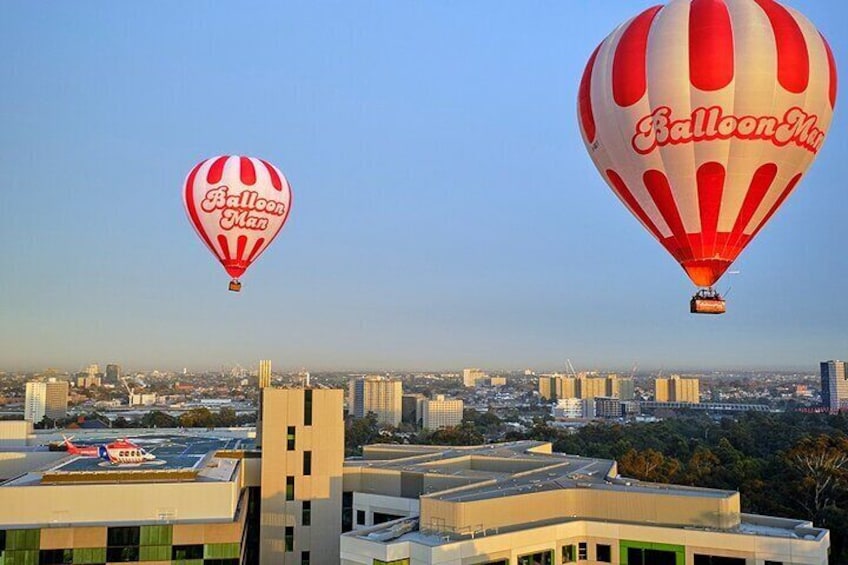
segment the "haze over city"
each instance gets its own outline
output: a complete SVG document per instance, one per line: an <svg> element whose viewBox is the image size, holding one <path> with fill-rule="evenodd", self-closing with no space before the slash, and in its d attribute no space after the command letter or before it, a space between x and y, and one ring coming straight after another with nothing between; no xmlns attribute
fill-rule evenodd
<svg viewBox="0 0 848 565"><path fill-rule="evenodd" d="M0 293L0 369L33 370L117 361L128 367L202 370L271 356L279 368L356 369L558 368L569 357L582 369L653 368L705 369L758 368L815 370L818 360L846 356L846 264L839 252L848 234L844 217L848 143L840 93L834 122L821 152L801 186L718 285L728 296L728 313L716 319L690 316L687 306L693 288L683 272L620 204L593 168L580 139L574 104L580 76L590 52L614 25L653 3L608 1L585 4L390 3L252 4L240 11L224 5L56 5L8 4L0 25L4 86L0 94L0 162L5 188L0 193L0 239L5 260ZM193 163L214 155L239 152L267 158L283 169L295 191L291 219L271 249L252 267L238 296L226 291L226 276L193 233L182 209L180 186ZM848 7L840 1L790 1L828 36L837 61L848 57Z"/></svg>

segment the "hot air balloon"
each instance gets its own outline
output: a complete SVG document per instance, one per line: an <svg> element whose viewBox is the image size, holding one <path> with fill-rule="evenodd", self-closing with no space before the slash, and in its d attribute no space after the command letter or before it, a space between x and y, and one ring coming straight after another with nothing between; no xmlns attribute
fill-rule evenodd
<svg viewBox="0 0 848 565"><path fill-rule="evenodd" d="M584 71L578 92L578 117L585 146L602 177L628 209L681 265L695 285L702 288L689 303L692 313L723 313L726 305L713 286L794 189L821 148L831 120L837 93L837 75L834 57L825 39L803 15L772 0L673 0L666 5L651 7L617 28L593 52Z"/></svg>
<svg viewBox="0 0 848 565"><path fill-rule="evenodd" d="M264 160L242 156L219 156L199 162L187 176L184 187L184 205L189 220L202 240L232 278L228 289L237 292L242 288L239 278L270 244L282 228L289 216L292 197L290 185L279 169Z"/></svg>

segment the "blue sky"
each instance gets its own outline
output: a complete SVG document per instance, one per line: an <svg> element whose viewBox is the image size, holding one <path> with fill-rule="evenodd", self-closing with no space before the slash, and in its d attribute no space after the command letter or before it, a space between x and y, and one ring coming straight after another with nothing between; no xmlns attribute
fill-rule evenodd
<svg viewBox="0 0 848 565"><path fill-rule="evenodd" d="M800 187L736 263L739 274L724 277L719 288L732 287L725 317L695 317L687 314L692 285L677 264L622 207L597 174L582 145L575 116L576 89L590 51L617 25L653 2L610 0L592 2L365 2L229 3L191 2L38 4L12 1L0 5L0 248L4 257L0 287L0 368L21 370L115 362L134 368L212 368L270 358L279 369L554 368L570 358L578 369L605 368L815 368L821 359L848 357L848 265L846 88L842 88L826 145ZM241 294L226 292L227 275L194 235L181 206L181 184L188 170L200 159L227 153L264 157L284 170L294 189L293 213L282 234L245 276ZM840 68L848 58L848 4L835 0L792 0L828 37Z"/></svg>

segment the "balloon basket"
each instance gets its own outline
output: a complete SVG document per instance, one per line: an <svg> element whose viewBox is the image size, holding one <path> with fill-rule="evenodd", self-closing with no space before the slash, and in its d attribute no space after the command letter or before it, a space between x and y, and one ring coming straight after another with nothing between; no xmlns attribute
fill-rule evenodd
<svg viewBox="0 0 848 565"><path fill-rule="evenodd" d="M239 292L241 289L242 284L237 280L231 280L229 284L229 290L233 292Z"/></svg>
<svg viewBox="0 0 848 565"><path fill-rule="evenodd" d="M713 289L709 288L700 290L693 296L690 302L690 313L695 314L709 314L714 315L726 313L726 303L719 293Z"/></svg>

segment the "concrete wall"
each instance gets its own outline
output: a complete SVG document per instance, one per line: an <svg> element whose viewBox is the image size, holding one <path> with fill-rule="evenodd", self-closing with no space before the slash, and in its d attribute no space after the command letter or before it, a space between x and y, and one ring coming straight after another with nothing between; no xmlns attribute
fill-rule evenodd
<svg viewBox="0 0 848 565"><path fill-rule="evenodd" d="M442 524L449 531L472 531L482 529L502 528L538 521L572 517L595 518L616 521L683 525L718 528L734 527L739 521L739 493L729 493L725 497L704 496L670 492L590 488L574 488L483 499L478 501L454 502L424 496L421 500L421 521L426 526Z"/></svg>
<svg viewBox="0 0 848 565"><path fill-rule="evenodd" d="M227 482L143 483L83 484L0 486L0 527L9 525L20 528L67 524L81 525L92 524L136 524L147 521L160 521L164 519L179 521L194 520L206 522L213 521L229 522L234 519L240 494L237 481Z"/></svg>
<svg viewBox="0 0 848 565"><path fill-rule="evenodd" d="M311 562L317 564L338 562L339 556L338 542L341 531L341 517L344 447L343 390L312 389L312 425L306 426L304 419L305 389L279 389L267 388L262 391L263 413L261 423L262 450L261 469L261 522L260 563L279 565L301 564L301 551L309 551ZM294 546L292 552L285 552L285 530L287 526L294 528ZM302 525L303 501L311 501L311 526ZM295 479L294 500L286 501L286 479L289 475ZM303 458L306 451L312 452L312 467L310 476L303 475ZM295 427L295 450L287 450L287 429L290 425Z"/></svg>

